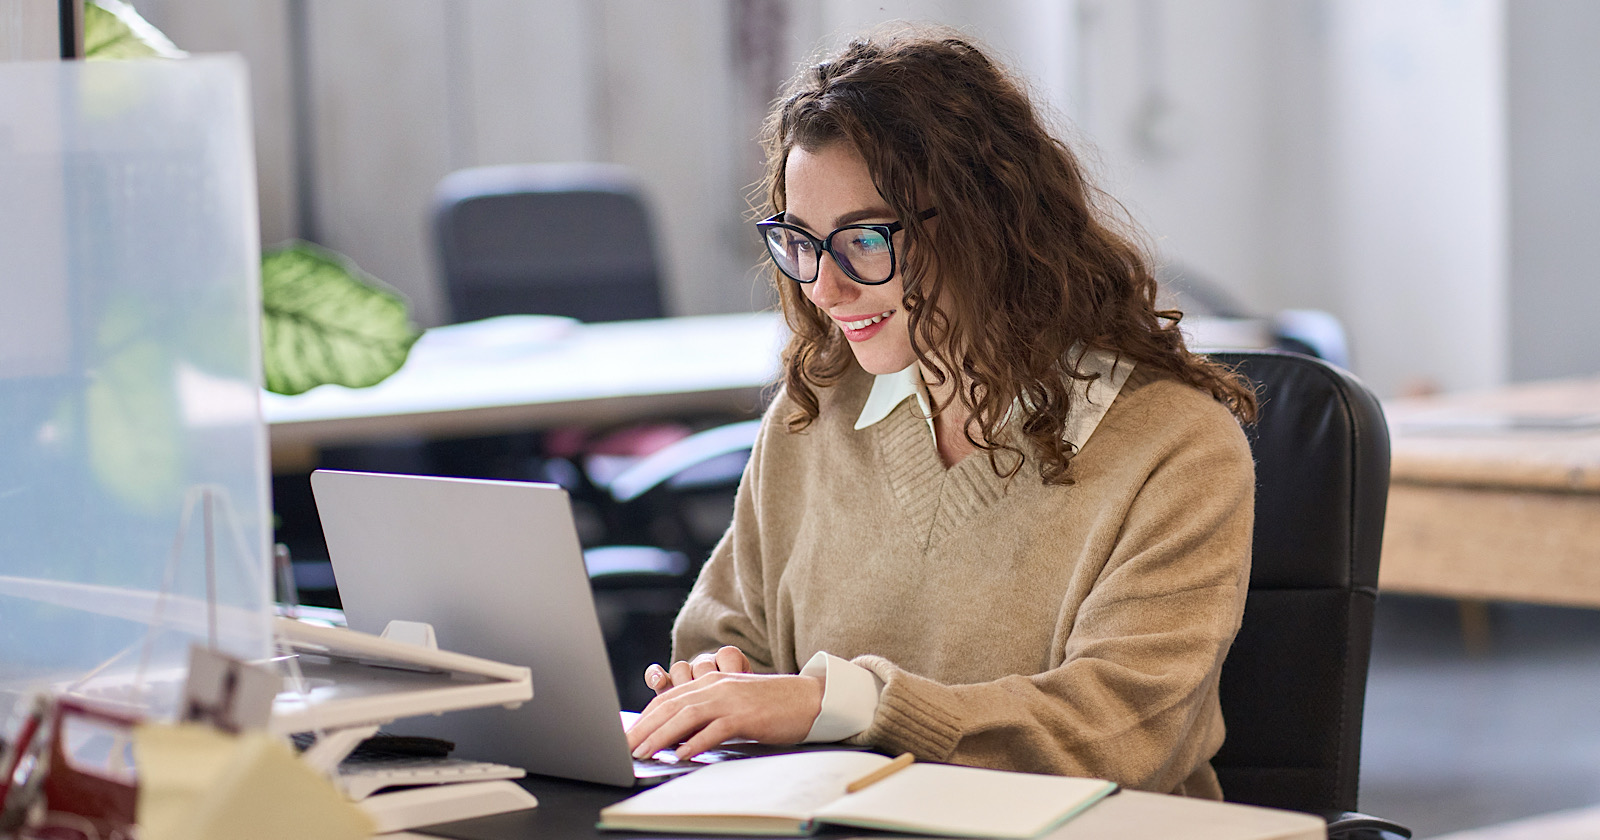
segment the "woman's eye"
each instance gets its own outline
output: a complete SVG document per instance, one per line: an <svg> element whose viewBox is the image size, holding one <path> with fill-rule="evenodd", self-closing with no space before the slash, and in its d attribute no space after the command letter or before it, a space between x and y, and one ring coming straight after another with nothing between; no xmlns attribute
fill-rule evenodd
<svg viewBox="0 0 1600 840"><path fill-rule="evenodd" d="M859 253L868 254L882 253L887 250L888 246L887 240L878 233L871 231L860 231L850 239L850 246Z"/></svg>

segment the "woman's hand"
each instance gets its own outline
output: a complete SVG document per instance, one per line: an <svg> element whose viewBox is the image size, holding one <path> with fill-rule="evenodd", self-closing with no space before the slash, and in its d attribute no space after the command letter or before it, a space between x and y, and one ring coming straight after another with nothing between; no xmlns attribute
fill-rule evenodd
<svg viewBox="0 0 1600 840"><path fill-rule="evenodd" d="M681 742L674 752L679 760L688 759L731 738L745 738L762 743L791 744L800 742L809 732L821 708L823 682L809 676L738 673L709 669L686 682L678 682L651 701L627 733L629 747L639 759Z"/></svg>
<svg viewBox="0 0 1600 840"><path fill-rule="evenodd" d="M669 673L658 664L652 664L646 669L644 677L646 684L659 695L678 685L685 685L695 679L712 672L747 673L751 670L747 658L739 648L732 646L724 646L713 653L704 653L687 662L681 660L673 664Z"/></svg>

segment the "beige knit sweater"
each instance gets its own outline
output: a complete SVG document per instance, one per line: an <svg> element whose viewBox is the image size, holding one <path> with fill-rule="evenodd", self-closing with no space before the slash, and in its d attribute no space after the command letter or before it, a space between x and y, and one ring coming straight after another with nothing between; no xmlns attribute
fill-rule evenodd
<svg viewBox="0 0 1600 840"><path fill-rule="evenodd" d="M1207 394L1138 369L1129 378L1099 426L1071 464L1072 486L1044 486L1031 462L1010 479L998 477L981 451L946 470L913 400L902 402L884 421L853 430L872 381L857 368L836 386L819 390L820 419L802 433L788 433L782 421L794 406L781 394L768 414L739 490L734 519L676 620L674 659L732 644L742 648L759 672L795 673L818 650L850 659L886 681L873 723L857 739L889 752L910 751L923 760L1110 779L1131 788L1220 798L1210 760L1224 739L1217 690L1218 672L1242 616L1249 567L1254 479L1250 450L1235 419Z"/></svg>

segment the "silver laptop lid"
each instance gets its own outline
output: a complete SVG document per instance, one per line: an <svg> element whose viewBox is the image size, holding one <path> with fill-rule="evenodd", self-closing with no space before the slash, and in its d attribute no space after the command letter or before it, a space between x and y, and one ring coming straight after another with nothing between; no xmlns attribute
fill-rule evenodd
<svg viewBox="0 0 1600 840"><path fill-rule="evenodd" d="M377 634L392 619L426 622L434 626L440 648L530 668L534 698L515 710L496 708L409 719L392 727L398 733L431 735L455 741L459 757L507 763L536 773L623 786L635 784L633 766L620 721L618 701L566 492L557 485L317 470L310 479L345 613L351 628Z"/></svg>

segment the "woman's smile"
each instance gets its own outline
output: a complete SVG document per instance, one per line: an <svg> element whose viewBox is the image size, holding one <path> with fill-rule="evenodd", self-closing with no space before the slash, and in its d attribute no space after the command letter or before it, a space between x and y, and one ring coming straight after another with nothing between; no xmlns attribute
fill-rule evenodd
<svg viewBox="0 0 1600 840"><path fill-rule="evenodd" d="M831 316L840 326L847 339L853 342L865 341L878 333L882 328L882 324L896 314L896 310L890 310L879 313L863 316L845 316L835 315Z"/></svg>

